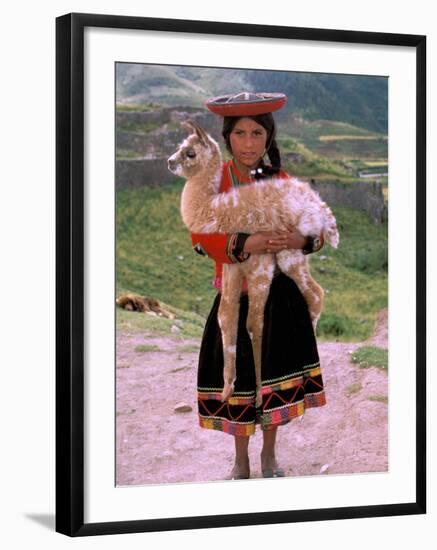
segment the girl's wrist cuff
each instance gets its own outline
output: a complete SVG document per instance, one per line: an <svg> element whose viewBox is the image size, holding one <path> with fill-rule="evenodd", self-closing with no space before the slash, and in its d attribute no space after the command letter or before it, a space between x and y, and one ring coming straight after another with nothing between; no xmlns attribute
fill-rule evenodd
<svg viewBox="0 0 437 550"><path fill-rule="evenodd" d="M250 234L242 233L235 233L229 236L227 247L227 253L234 263L240 263L248 259L251 253L244 252L244 246L246 241Z"/></svg>

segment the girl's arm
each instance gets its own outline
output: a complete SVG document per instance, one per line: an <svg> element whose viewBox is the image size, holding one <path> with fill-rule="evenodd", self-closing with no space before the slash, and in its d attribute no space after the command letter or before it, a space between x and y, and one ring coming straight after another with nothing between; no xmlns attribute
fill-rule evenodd
<svg viewBox="0 0 437 550"><path fill-rule="evenodd" d="M207 234L205 233L191 233L191 238L194 250L199 254L210 257L217 263L235 263L244 261L251 255L243 251L245 243L249 235L244 233L230 233L232 234L216 233Z"/></svg>

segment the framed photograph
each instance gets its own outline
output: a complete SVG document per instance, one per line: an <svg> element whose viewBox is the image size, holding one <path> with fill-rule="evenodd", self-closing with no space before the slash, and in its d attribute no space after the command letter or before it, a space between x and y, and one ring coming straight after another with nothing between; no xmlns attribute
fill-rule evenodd
<svg viewBox="0 0 437 550"><path fill-rule="evenodd" d="M425 243L426 127L426 40L425 36L88 14L68 14L56 19L57 244L56 337L56 530L70 536L79 536L415 514L426 513ZM309 206L273 199L261 203L265 226L243 224L251 182L258 189L297 188L324 212L322 229L309 229L302 221ZM230 273L245 273L241 288L238 339L230 346L221 306L228 288L221 281ZM259 341L250 307L254 294L249 266L261 258L271 262L267 290ZM236 382L226 397L224 363L236 356ZM287 206L294 222L285 229L271 220ZM218 225L217 204L227 204L228 225ZM188 182L203 183L188 202ZM324 296L321 313L314 304Z"/></svg>

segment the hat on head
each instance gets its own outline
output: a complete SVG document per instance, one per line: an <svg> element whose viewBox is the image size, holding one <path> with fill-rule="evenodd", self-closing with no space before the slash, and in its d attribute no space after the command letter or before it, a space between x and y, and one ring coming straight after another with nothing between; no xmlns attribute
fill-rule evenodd
<svg viewBox="0 0 437 550"><path fill-rule="evenodd" d="M251 116L274 112L278 110L284 106L287 100L286 94L280 93L266 93L242 92L241 93L214 97L206 100L206 107L212 112L221 116Z"/></svg>

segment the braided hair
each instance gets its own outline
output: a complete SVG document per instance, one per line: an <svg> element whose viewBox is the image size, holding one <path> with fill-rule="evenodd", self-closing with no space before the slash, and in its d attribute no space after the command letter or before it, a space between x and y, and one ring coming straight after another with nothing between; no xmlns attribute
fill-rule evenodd
<svg viewBox="0 0 437 550"><path fill-rule="evenodd" d="M230 142L230 135L236 123L242 118L249 118L253 120L258 124L264 127L267 132L267 147L266 152L270 161L270 165L265 164L262 157L257 168L261 168L261 172L256 171L254 175L255 179L262 179L274 176L281 170L281 161L280 152L276 142L276 125L272 113L266 113L264 114L248 116L224 116L222 135L225 141L227 150L232 154Z"/></svg>

